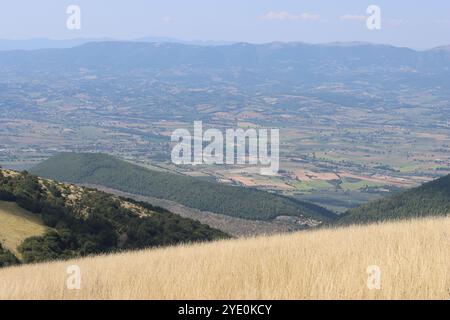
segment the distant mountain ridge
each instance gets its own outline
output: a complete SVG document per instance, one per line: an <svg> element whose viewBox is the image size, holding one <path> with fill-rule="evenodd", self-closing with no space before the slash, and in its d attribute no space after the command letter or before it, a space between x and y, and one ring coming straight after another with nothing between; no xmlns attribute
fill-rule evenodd
<svg viewBox="0 0 450 320"><path fill-rule="evenodd" d="M52 62L56 65L77 55L78 59L72 61L75 66L88 66L95 60L99 68L107 64L113 63L117 67L138 67L143 68L189 65L223 67L237 66L248 67L261 66L265 63L271 62L277 65L289 62L305 63L319 60L352 63L356 66L363 64L373 65L382 62L392 65L401 65L415 64L424 66L438 56L444 47L423 51L418 51L404 47L355 42L343 43L313 44L298 42L274 42L262 44L238 43L213 46L190 44L176 42L116 41L112 40L83 42L83 40L72 40L80 45L68 48L35 50L13 53L18 54L15 61L18 65L22 63L24 59L36 58L41 63L57 58ZM0 62L8 64L8 59L12 52L4 51L0 53ZM107 60L96 60L107 56ZM137 60L124 59L133 57Z"/></svg>
<svg viewBox="0 0 450 320"><path fill-rule="evenodd" d="M224 45L233 43L234 42L218 41L185 40L167 37L153 37L149 36L147 37L143 37L130 40L116 40L112 38L102 37L104 38L84 38L62 39L37 38L25 39L0 39L0 51L21 50L57 49L66 49L92 42L111 41L134 42L155 42L162 43L160 42L179 43L201 45Z"/></svg>
<svg viewBox="0 0 450 320"><path fill-rule="evenodd" d="M316 44L299 41L271 41L260 43L236 41L199 40L188 40L170 37L145 36L131 39L117 39L110 37L88 38L72 38L62 39L40 38L16 39L0 39L0 51L19 50L31 50L65 48L70 48L88 43L99 42L135 42L158 43L175 43L189 45L214 46L225 46L235 44L264 45L271 44L281 44L285 45L292 44L300 44L322 46L342 46L346 47L357 46L365 46L369 45L376 46L387 46L401 48L395 45L362 41L341 41L321 43ZM423 50L415 50L418 51L429 51L445 49L450 47L444 44L436 47ZM409 47L401 46L405 48Z"/></svg>
<svg viewBox="0 0 450 320"><path fill-rule="evenodd" d="M303 86L311 88L321 84L341 82L347 84L367 86L370 78L370 85L391 90L405 86L421 88L440 86L450 89L450 56L446 50L417 51L406 48L362 43L344 44L340 43L328 44L284 43L278 42L263 44L238 43L226 45L197 45L172 42L160 42L156 43L140 42L101 41L86 43L69 49L45 49L30 51L0 51L0 72L13 75L48 75L64 77L80 74L81 70L95 73L101 77L120 75L134 77L153 77L157 80L191 83L195 80L202 86L212 82L229 83L245 87L257 86L268 81L290 87Z"/></svg>
<svg viewBox="0 0 450 320"><path fill-rule="evenodd" d="M160 172L144 168L105 154L77 153L62 153L51 158L32 168L31 172L47 178L76 183L95 184L125 192L162 199L170 200L192 208L252 220L271 220L281 216L288 216L303 217L306 224L311 219L317 222L331 220L337 217L334 213L326 209L313 204L254 189L204 181L200 179L177 174Z"/></svg>

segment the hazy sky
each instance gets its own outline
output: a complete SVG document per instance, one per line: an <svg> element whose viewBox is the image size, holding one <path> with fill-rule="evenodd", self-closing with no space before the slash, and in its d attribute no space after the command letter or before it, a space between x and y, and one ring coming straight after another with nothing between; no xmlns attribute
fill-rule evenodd
<svg viewBox="0 0 450 320"><path fill-rule="evenodd" d="M128 39L150 36L169 37L187 40L209 40L259 42L280 41L300 41L316 43L339 41L366 41L392 44L417 48L425 48L450 44L450 0L374 0L370 1L360 0L188 0L129 0L125 1L113 0L9 0L0 3L0 38L33 38L40 37L60 39L83 37L106 37ZM368 5L377 5L381 8L382 28L378 31L367 30L365 18ZM72 4L81 6L81 30L70 30L66 28L67 6Z"/></svg>

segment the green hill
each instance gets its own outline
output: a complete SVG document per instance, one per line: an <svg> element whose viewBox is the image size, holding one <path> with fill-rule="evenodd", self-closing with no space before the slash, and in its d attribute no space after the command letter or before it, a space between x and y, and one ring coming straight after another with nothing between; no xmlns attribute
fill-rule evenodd
<svg viewBox="0 0 450 320"><path fill-rule="evenodd" d="M168 211L148 204L115 196L93 189L43 179L25 172L17 172L9 170L0 170L0 234L3 243L0 249L0 266L10 265L19 258L24 263L50 260L71 258L114 251L171 245L182 243L212 240L229 237L225 233L190 219L183 218ZM14 252L18 253L15 259Z"/></svg>
<svg viewBox="0 0 450 320"><path fill-rule="evenodd" d="M397 219L432 216L444 216L450 214L450 175L449 175L424 184L422 186L398 193L390 197L371 202L356 208L350 210L343 214L335 223L340 224L365 223Z"/></svg>
<svg viewBox="0 0 450 320"><path fill-rule="evenodd" d="M47 160L33 168L32 172L47 178L77 183L97 184L125 192L135 194L170 200L192 208L241 218L259 220L269 220L281 216L299 216L311 218L322 221L331 220L336 217L334 213L317 205L250 188L230 186L218 183L204 181L199 179L176 174L160 172L141 167L105 154L86 154L64 153Z"/></svg>

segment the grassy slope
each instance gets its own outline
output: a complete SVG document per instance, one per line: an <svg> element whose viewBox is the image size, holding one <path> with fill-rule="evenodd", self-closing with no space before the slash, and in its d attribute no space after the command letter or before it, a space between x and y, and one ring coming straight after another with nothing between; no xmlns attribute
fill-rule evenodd
<svg viewBox="0 0 450 320"><path fill-rule="evenodd" d="M396 219L431 216L442 216L450 213L450 176L446 176L424 184L422 186L398 193L390 197L374 201L348 211L339 218L337 224L348 224L374 222L392 219Z"/></svg>
<svg viewBox="0 0 450 320"><path fill-rule="evenodd" d="M100 154L84 154L64 153L47 160L33 168L32 172L44 177L67 182L97 184L122 191L147 196L174 201L192 208L248 219L254 219L269 220L281 215L303 216L321 220L335 219L334 213L316 205L249 188L227 186L222 184L206 182L195 178L174 174L153 171L118 159L108 155Z"/></svg>
<svg viewBox="0 0 450 320"><path fill-rule="evenodd" d="M4 247L16 254L18 254L17 247L25 239L30 237L43 235L47 229L37 217L29 212L21 208L15 203L0 201L0 243L2 243Z"/></svg>
<svg viewBox="0 0 450 320"><path fill-rule="evenodd" d="M336 229L324 229L285 235L221 241L212 243L151 250L95 257L78 260L12 268L0 270L0 299L31 298L58 299L260 299L315 299L319 298L360 299L448 299L450 284L450 249L448 243L450 228L450 217L441 217L385 223L379 225L355 226ZM73 264L80 265L82 274L81 290L65 290L66 267ZM378 265L381 270L381 290L368 290L366 269L370 265Z"/></svg>
<svg viewBox="0 0 450 320"><path fill-rule="evenodd" d="M38 178L25 172L21 173L9 170L0 170L0 199L9 202L1 202L0 221L0 240L5 242L5 247L15 252L20 251L23 262L32 262L68 258L114 251L172 245L179 243L206 241L228 237L225 233L193 220L181 217L163 209L95 190ZM43 233L47 229L39 224L40 221L52 231Z"/></svg>

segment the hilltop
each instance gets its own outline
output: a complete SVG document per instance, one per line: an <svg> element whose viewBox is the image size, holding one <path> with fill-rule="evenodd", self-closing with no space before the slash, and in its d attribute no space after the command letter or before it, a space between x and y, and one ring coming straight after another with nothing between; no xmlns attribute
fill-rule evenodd
<svg viewBox="0 0 450 320"><path fill-rule="evenodd" d="M391 197L385 198L371 202L350 210L343 214L335 223L340 224L365 223L376 222L393 219L398 219L433 216L444 216L450 214L450 175L448 175L414 188L395 194Z"/></svg>
<svg viewBox="0 0 450 320"><path fill-rule="evenodd" d="M450 218L440 217L364 226L355 226L336 229L325 229L266 237L226 240L208 243L123 253L119 254L0 270L0 299L233 299L237 300L254 299L448 299L450 250L443 243L447 242L450 228ZM67 275L66 270L69 265L78 265L81 270L81 290L66 290ZM369 290L367 268L373 265L378 266L381 273L380 290Z"/></svg>
<svg viewBox="0 0 450 320"><path fill-rule="evenodd" d="M59 259L64 259L115 251L172 245L179 243L206 241L229 237L225 233L193 220L184 218L158 207L113 195L93 189L53 181L37 177L26 172L19 172L8 170L0 170L0 198L2 227L0 231L2 246L0 257L7 255L4 262L0 261L0 266L10 264L12 252L18 253L16 259L25 263Z"/></svg>
<svg viewBox="0 0 450 320"><path fill-rule="evenodd" d="M127 162L106 154L78 153L61 153L33 167L30 171L47 178L74 183L95 184L129 193L174 201L188 207L239 218L258 220L272 220L280 216L290 216L302 218L300 222L306 226L313 226L325 221L333 220L336 216L333 212L316 205L271 193L250 188L220 184L178 174L155 171Z"/></svg>

